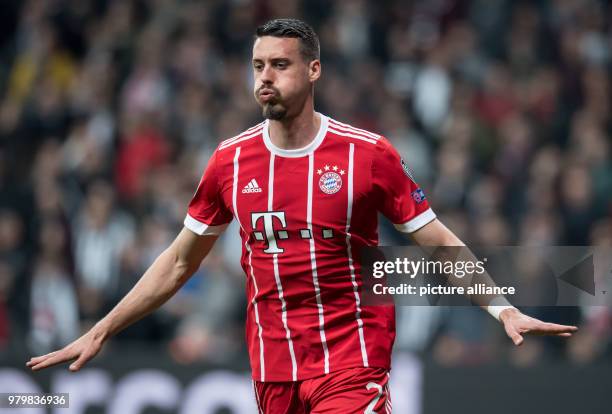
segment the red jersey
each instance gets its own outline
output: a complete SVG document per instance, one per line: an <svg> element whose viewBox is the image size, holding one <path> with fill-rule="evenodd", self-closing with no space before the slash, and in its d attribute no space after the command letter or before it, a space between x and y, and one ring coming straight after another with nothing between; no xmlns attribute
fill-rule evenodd
<svg viewBox="0 0 612 414"><path fill-rule="evenodd" d="M304 148L291 150L280 149L271 142L266 121L220 143L210 160L188 210L185 226L198 234L219 234L234 217L238 222L243 243L241 263L246 275L247 318L246 335L253 377L257 381L297 381L315 377L337 370L355 367L377 367L389 369L391 352L395 336L395 309L391 306L362 306L360 298L361 277L358 254L360 247L378 245L378 211L382 212L402 232L413 232L436 218L422 192L411 178L406 166L388 140L376 134L341 123L322 115L320 129L314 140Z"/></svg>

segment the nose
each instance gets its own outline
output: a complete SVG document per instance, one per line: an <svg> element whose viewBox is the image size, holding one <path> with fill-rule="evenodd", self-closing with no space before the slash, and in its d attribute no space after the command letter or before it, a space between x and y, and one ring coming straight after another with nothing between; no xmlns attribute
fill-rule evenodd
<svg viewBox="0 0 612 414"><path fill-rule="evenodd" d="M260 79L263 84L270 85L274 83L274 73L273 69L270 65L266 64L262 70L260 75Z"/></svg>

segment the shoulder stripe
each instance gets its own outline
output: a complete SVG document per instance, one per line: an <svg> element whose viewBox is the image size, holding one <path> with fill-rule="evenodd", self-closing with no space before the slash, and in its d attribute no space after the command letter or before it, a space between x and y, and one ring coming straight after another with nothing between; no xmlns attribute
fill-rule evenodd
<svg viewBox="0 0 612 414"><path fill-rule="evenodd" d="M231 142L235 140L253 132L257 129L262 128L265 121L252 127L233 137L227 139L221 142L220 146L229 144Z"/></svg>
<svg viewBox="0 0 612 414"><path fill-rule="evenodd" d="M223 143L219 146L219 150L220 150L233 146L233 145L238 143L258 136L262 134L262 129L258 129L247 135L241 135L231 142Z"/></svg>
<svg viewBox="0 0 612 414"><path fill-rule="evenodd" d="M380 135L373 133L363 129L357 128L347 124L342 123L332 119L330 119L330 124L331 124L338 129L348 132L360 134L376 140L380 138Z"/></svg>
<svg viewBox="0 0 612 414"><path fill-rule="evenodd" d="M356 135L351 133L342 132L338 130L334 129L330 124L328 131L337 135L346 137L353 138L368 142L372 144L376 144L377 142L376 140L365 137L360 135Z"/></svg>

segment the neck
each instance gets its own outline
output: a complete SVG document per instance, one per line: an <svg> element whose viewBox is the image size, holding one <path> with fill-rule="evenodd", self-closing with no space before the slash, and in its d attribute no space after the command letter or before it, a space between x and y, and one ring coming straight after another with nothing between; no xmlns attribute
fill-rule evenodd
<svg viewBox="0 0 612 414"><path fill-rule="evenodd" d="M279 120L269 120L269 131L270 139L275 146L282 149L298 149L306 146L314 140L319 130L321 122L321 118L319 114L315 113L313 105L305 105L303 110L295 117Z"/></svg>

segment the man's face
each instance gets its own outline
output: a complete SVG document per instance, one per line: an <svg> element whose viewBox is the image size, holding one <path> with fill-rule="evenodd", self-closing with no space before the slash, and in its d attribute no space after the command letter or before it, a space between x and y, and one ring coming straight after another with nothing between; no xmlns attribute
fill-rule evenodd
<svg viewBox="0 0 612 414"><path fill-rule="evenodd" d="M300 54L300 40L296 38L281 38L270 36L264 36L256 39L253 48L254 94L257 101L262 108L263 116L268 119L279 120L297 115L301 110L312 89L312 84L320 75L320 64L318 60L307 63Z"/></svg>

